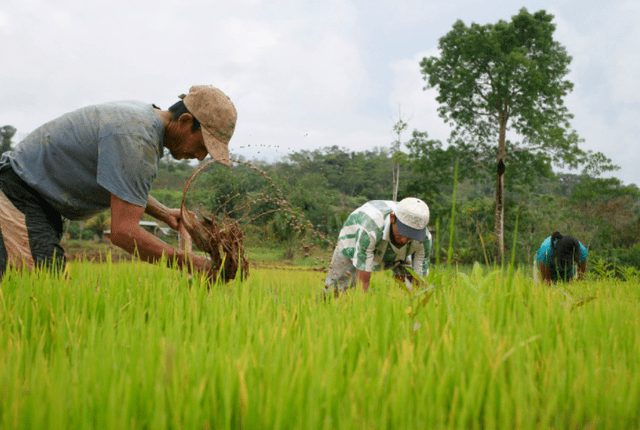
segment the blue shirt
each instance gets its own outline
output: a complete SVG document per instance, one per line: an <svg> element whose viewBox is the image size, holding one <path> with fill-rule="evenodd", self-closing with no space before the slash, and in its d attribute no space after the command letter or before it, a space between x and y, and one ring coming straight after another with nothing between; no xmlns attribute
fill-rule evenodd
<svg viewBox="0 0 640 430"><path fill-rule="evenodd" d="M164 125L151 104L134 101L124 101L88 106L66 114L41 126L32 132L11 151L3 153L0 165L10 163L17 175L34 189L64 217L72 220L87 219L109 208L112 194L136 206L146 207L150 189L157 172L158 162L163 153Z"/></svg>
<svg viewBox="0 0 640 430"><path fill-rule="evenodd" d="M537 261L542 263L546 267L550 267L553 261L554 256L551 245L551 236L550 236L544 240L541 246L537 252ZM580 248L580 252L579 263L584 263L587 259L588 251L579 241Z"/></svg>

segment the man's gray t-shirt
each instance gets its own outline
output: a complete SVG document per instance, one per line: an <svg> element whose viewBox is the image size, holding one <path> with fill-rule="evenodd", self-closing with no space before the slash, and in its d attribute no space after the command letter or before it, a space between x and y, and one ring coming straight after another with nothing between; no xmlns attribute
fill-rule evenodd
<svg viewBox="0 0 640 430"><path fill-rule="evenodd" d="M157 173L158 162L163 153L164 124L151 104L134 101L122 101L89 106L66 114L41 126L32 132L11 151L4 153L0 165L9 160L16 173L28 184L42 195L63 217L74 220L89 218L109 208L112 194L136 206L146 207L149 191Z"/></svg>

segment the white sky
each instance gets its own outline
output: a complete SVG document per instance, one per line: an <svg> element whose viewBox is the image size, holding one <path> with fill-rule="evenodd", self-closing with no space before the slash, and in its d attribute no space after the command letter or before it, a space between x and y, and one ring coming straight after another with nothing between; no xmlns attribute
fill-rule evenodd
<svg viewBox="0 0 640 430"><path fill-rule="evenodd" d="M639 184L640 99L640 0L585 1L571 0L538 1L406 0L239 0L125 1L95 2L84 0L4 0L0 5L0 125L14 125L18 130L16 141L40 125L64 113L89 104L128 99L152 102L166 109L194 84L214 84L227 93L238 107L238 124L229 149L235 155L270 160L304 149L311 150L335 145L357 151L389 146L393 138L391 130L400 109L411 130L427 131L430 137L446 142L448 129L436 113L435 91L425 91L418 61L437 52L438 39L450 31L455 20L485 24L509 19L525 6L530 13L543 9L555 16L556 37L573 58L569 78L576 86L565 102L575 117L572 124L584 141L582 148L602 152L622 168L613 174L627 184Z"/></svg>

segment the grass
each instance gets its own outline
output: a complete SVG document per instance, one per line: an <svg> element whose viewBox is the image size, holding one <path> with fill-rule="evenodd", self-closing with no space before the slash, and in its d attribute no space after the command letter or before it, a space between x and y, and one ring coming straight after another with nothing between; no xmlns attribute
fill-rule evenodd
<svg viewBox="0 0 640 430"><path fill-rule="evenodd" d="M265 263L273 263L305 267L326 268L329 263L333 250L323 249L320 247L314 247L306 251L299 249L294 249L294 258L289 260L284 259L286 251L286 246L279 244L271 244L268 246L261 244L260 245L248 246L245 249L249 260L258 264ZM62 243L68 260L82 259L98 261L104 261L109 254L116 261L127 260L131 260L131 255L125 251L117 247L107 240L97 241L66 240Z"/></svg>
<svg viewBox="0 0 640 430"><path fill-rule="evenodd" d="M8 272L0 288L0 429L245 428L249 429L508 428L531 429L566 428L640 428L640 392L639 291L636 284L613 279L592 280L554 288L535 285L528 274L476 267L463 271L432 270L428 282L436 293L416 313L415 297L403 293L386 273L374 273L371 294L355 291L336 300L323 301L319 295L325 274L309 270L255 269L247 281L207 287L203 283L180 272L139 262L97 264L79 261L70 263L68 279L45 274Z"/></svg>
<svg viewBox="0 0 640 430"><path fill-rule="evenodd" d="M259 265L266 263L281 265L301 267L328 268L333 250L324 249L316 247L308 251L296 250L294 253L294 258L289 260L285 259L286 249L284 246L253 246L245 248L250 261L255 262Z"/></svg>

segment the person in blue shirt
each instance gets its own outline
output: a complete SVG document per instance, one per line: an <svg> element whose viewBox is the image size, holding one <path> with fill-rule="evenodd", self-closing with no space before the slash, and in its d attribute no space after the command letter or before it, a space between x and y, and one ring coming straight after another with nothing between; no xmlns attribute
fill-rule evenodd
<svg viewBox="0 0 640 430"><path fill-rule="evenodd" d="M537 261L543 280L549 284L559 281L568 281L572 280L575 274L574 265L577 265L577 279L583 279L586 271L586 265L588 254L588 250L576 239L569 235L563 235L559 232L554 232L551 236L545 239L537 252Z"/></svg>

